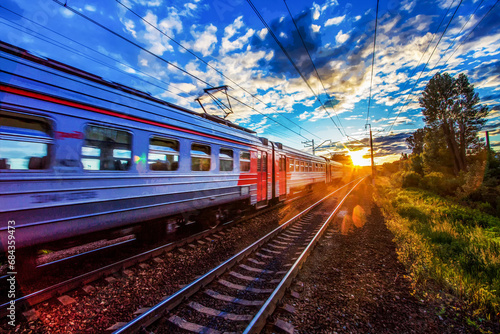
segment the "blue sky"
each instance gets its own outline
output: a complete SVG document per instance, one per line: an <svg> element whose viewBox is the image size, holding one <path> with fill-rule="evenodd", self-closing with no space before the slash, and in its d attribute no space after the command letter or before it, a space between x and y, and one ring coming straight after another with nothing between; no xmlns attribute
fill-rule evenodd
<svg viewBox="0 0 500 334"><path fill-rule="evenodd" d="M0 39L25 49L37 55L54 59L96 74L107 80L118 82L150 93L165 100L202 112L196 98L202 96L201 101L211 114L225 115L202 90L227 84L232 113L226 117L235 123L257 131L259 135L304 150L303 142L314 139L316 145L324 142L322 154L347 147L351 150L366 148L368 133L365 125L369 122L374 134L376 159L379 163L398 156L407 149L403 139L423 125L418 99L427 82L437 71L468 75L484 103L491 108L486 130L491 130L491 142L500 148L498 127L500 107L500 5L497 0L475 0L408 1L380 0L376 16L377 1L285 1L252 1L254 10L249 2L241 0L190 1L142 0L98 1L66 0L66 7L52 0L4 0L0 5ZM372 78L372 59L376 17L378 18L373 73ZM220 91L216 96L227 104L226 96ZM268 25L281 46L274 39L262 20Z"/></svg>

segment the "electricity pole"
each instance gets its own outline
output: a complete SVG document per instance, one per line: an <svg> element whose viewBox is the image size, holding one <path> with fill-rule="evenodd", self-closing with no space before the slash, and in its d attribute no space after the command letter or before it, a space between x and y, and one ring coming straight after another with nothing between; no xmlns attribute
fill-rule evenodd
<svg viewBox="0 0 500 334"><path fill-rule="evenodd" d="M373 140L372 133L371 124L366 124L365 126L365 130L368 125L370 128L370 146L371 158L372 176L372 181L374 182L376 172L375 167L374 161L373 146Z"/></svg>

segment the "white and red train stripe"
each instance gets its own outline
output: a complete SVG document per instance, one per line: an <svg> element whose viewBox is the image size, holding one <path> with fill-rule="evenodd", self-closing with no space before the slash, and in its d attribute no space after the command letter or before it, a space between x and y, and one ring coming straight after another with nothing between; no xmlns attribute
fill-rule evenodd
<svg viewBox="0 0 500 334"><path fill-rule="evenodd" d="M135 225L148 221L150 225L142 225L142 233L157 233L151 222L160 217L172 217L162 221L179 223L188 216L196 216L214 226L230 212L246 206L260 207L285 199L291 192L329 182L342 176L342 165L257 137L253 132L215 117L187 110L128 87L106 81L94 75L54 61L34 56L22 49L0 42L0 227L0 252L8 250L9 221L16 221L16 247L34 247Z"/></svg>

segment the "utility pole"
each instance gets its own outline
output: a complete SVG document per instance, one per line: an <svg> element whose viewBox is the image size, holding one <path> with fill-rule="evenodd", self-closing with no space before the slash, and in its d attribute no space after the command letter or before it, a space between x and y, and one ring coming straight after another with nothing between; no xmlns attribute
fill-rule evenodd
<svg viewBox="0 0 500 334"><path fill-rule="evenodd" d="M303 143L305 147L312 147L312 151L314 156L315 154L315 150L314 139L313 139L309 141L302 142L302 145Z"/></svg>
<svg viewBox="0 0 500 334"><path fill-rule="evenodd" d="M488 151L488 155L489 155L490 149L489 131L487 131L485 132L486 142L486 146Z"/></svg>
<svg viewBox="0 0 500 334"><path fill-rule="evenodd" d="M376 172L375 167L374 161L373 146L373 140L372 133L371 124L366 124L365 126L365 130L368 125L370 128L370 146L371 158L372 176L372 182L374 182Z"/></svg>

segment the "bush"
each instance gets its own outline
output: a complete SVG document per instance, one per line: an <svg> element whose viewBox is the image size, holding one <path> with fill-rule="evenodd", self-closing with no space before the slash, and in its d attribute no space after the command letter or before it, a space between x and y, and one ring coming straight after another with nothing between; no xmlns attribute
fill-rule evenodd
<svg viewBox="0 0 500 334"><path fill-rule="evenodd" d="M451 196L455 195L457 188L459 187L460 181L457 179L439 172L433 172L424 176L421 182L421 186L422 188L443 196Z"/></svg>
<svg viewBox="0 0 500 334"><path fill-rule="evenodd" d="M415 187L419 187L420 184L422 180L422 178L419 173L414 172L410 171L402 174L402 187L405 188Z"/></svg>

